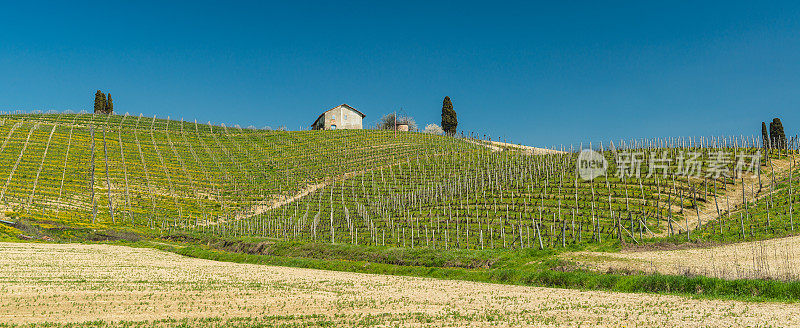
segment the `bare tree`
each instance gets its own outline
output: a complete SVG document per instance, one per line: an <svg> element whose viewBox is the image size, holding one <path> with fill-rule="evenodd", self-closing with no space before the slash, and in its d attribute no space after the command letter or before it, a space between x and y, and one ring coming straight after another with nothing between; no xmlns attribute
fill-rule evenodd
<svg viewBox="0 0 800 328"><path fill-rule="evenodd" d="M394 113L389 113L382 117L378 124L378 129L389 130L393 130L398 125L407 125L410 131L417 131L418 127L415 121L412 117L408 116L398 116Z"/></svg>

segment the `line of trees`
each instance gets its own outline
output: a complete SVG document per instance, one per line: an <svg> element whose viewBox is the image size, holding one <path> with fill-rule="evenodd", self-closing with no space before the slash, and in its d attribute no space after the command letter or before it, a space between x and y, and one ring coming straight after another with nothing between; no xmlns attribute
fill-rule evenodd
<svg viewBox="0 0 800 328"><path fill-rule="evenodd" d="M434 124L428 124L422 132L433 134L445 134L449 136L455 135L458 126L457 115L453 107L451 100L448 96L444 96L441 115L441 126ZM396 126L401 125L407 125L410 131L417 131L418 127L414 119L409 116L398 116L394 113L390 113L383 116L377 124L377 129L390 130L395 129Z"/></svg>
<svg viewBox="0 0 800 328"><path fill-rule="evenodd" d="M110 94L106 95L98 89L95 95L94 106L94 114L113 114L113 101Z"/></svg>

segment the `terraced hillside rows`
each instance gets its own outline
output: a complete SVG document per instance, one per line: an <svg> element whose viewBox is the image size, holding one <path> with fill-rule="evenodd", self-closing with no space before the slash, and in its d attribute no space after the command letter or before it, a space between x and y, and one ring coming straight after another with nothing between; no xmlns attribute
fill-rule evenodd
<svg viewBox="0 0 800 328"><path fill-rule="evenodd" d="M576 169L577 151L530 152L477 140L412 133L360 130L283 132L209 125L128 115L53 114L2 115L0 157L0 204L8 217L91 227L117 226L154 232L250 235L289 240L441 248L541 248L613 240L635 243L654 236L681 235L693 238L692 230L705 224L699 213L701 207L719 203L719 197L742 182L726 177L691 178L675 173L683 168L672 162L659 174L648 174L644 165L636 168L638 175L605 176L587 182L579 178ZM615 161L621 151L636 150L645 156L692 151L702 161L722 152L732 157L758 154L752 139L691 140L678 139L611 144L595 147L608 160L611 170L619 169ZM717 214L737 210L733 208L718 210ZM708 162L701 162L699 169L708 169ZM723 165L733 171L735 162Z"/></svg>
<svg viewBox="0 0 800 328"><path fill-rule="evenodd" d="M450 248L532 248L563 247L569 244L621 240L632 243L661 236L685 236L690 239L697 238L694 231L716 217L702 218L700 208L721 204L723 196L734 190L737 182L731 177L689 178L671 173L666 175L608 176L587 182L577 177L575 166L577 152L563 152L537 156L515 151L473 151L411 158L392 167L385 167L331 184L284 207L272 209L264 214L267 225L247 232L275 238L411 247ZM729 145L714 147L687 144L665 148L648 148L637 145L635 149L644 153L690 151L699 153L699 159L709 159L716 152L726 152L733 157L740 155L756 156L759 150ZM718 208L718 215L736 210L737 203ZM604 152L614 171L616 150ZM754 195L749 191L747 197L751 202ZM666 171L678 169L671 165Z"/></svg>
<svg viewBox="0 0 800 328"><path fill-rule="evenodd" d="M423 136L392 138L390 134L359 131L304 132L279 132L243 129L131 116L96 116L84 114L45 114L41 115L11 115L2 117L0 155L3 159L0 169L3 186L0 192L0 204L10 217L23 215L60 222L99 226L116 224L157 229L187 229L233 222L264 205L270 205L289 197L311 184L367 167L386 165L426 149L433 152L471 146L446 138L434 138Z"/></svg>

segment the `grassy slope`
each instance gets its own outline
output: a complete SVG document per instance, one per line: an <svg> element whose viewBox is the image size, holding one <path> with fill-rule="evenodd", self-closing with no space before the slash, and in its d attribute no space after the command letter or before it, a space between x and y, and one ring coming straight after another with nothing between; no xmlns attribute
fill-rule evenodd
<svg viewBox="0 0 800 328"><path fill-rule="evenodd" d="M23 216L66 224L101 227L120 226L148 229L196 227L199 223L212 224L247 212L256 206L293 195L307 185L368 167L389 165L422 150L453 149L454 145L447 138L433 138L423 135L392 137L389 133L357 131L281 132L228 128L136 117L51 114L47 115L14 115L1 117L0 136L3 140L0 169L0 203L11 216ZM94 179L92 179L92 148L94 144ZM109 184L112 201L109 207ZM95 190L92 202L91 186Z"/></svg>
<svg viewBox="0 0 800 328"><path fill-rule="evenodd" d="M616 238L614 230L623 219L641 229L642 223L655 232L665 228L665 203L684 208L695 206L687 181L647 178L622 180L613 176L591 184L575 180L575 154L532 156L513 151L493 152L488 148L458 139L413 133L398 134L379 131L324 131L280 132L231 128L140 117L66 114L4 115L0 132L4 144L0 149L0 205L9 216L66 225L101 228L122 227L154 235L165 231L200 232L222 235L256 235L287 240L351 242L356 244L422 246L446 248L532 248L541 234L543 246L553 247L572 242ZM279 207L271 205L294 197L300 198ZM705 188L697 201L716 191Z"/></svg>

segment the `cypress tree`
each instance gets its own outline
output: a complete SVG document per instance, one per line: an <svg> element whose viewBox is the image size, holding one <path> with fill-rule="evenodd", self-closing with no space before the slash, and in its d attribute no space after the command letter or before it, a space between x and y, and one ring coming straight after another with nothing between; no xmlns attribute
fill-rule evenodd
<svg viewBox="0 0 800 328"><path fill-rule="evenodd" d="M770 122L769 125L770 142L770 146L771 148L775 148L777 147L776 140L777 134L775 130L775 127L774 122Z"/></svg>
<svg viewBox="0 0 800 328"><path fill-rule="evenodd" d="M770 139L766 124L765 122L762 122L762 132L761 130L762 136L762 141L763 147L764 149L769 148L769 145Z"/></svg>
<svg viewBox="0 0 800 328"><path fill-rule="evenodd" d="M774 118L770 125L770 135L772 142L773 147L782 149L786 147L786 138L782 124L781 120L778 118Z"/></svg>
<svg viewBox="0 0 800 328"><path fill-rule="evenodd" d="M457 115L453 108L453 106L449 97L450 96L446 96L443 101L442 112L441 116L442 120L441 125L446 134L451 136L455 135L458 123L457 120Z"/></svg>
<svg viewBox="0 0 800 328"><path fill-rule="evenodd" d="M94 113L96 114L100 113L104 113L106 105L106 96L99 90L98 89L95 95L94 108Z"/></svg>
<svg viewBox="0 0 800 328"><path fill-rule="evenodd" d="M107 100L105 108L105 114L113 114L113 101L111 96L110 93L107 96Z"/></svg>

